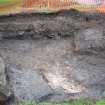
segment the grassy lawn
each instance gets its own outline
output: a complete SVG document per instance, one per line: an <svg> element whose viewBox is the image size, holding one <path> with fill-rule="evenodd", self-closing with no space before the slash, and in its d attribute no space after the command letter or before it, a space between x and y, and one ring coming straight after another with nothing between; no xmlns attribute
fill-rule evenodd
<svg viewBox="0 0 105 105"><path fill-rule="evenodd" d="M105 105L105 100L103 99L101 99L99 100L92 102L94 101L84 100L77 100L69 102L55 103L46 102L38 103L33 102L19 103L15 105Z"/></svg>

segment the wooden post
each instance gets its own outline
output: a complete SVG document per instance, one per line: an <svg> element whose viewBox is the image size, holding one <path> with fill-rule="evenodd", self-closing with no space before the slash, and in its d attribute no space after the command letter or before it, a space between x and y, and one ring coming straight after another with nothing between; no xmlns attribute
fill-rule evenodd
<svg viewBox="0 0 105 105"><path fill-rule="evenodd" d="M38 1L36 0L25 0L24 3L24 7L27 8L31 8L35 1Z"/></svg>

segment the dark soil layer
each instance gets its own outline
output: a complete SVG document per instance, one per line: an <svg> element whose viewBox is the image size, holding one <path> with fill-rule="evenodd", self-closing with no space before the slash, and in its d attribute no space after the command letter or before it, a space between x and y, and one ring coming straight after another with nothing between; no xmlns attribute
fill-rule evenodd
<svg viewBox="0 0 105 105"><path fill-rule="evenodd" d="M102 26L104 27L105 14L99 13L100 14L94 13L87 13L79 12L75 10L65 10L54 13L52 13L46 14L48 13L26 14L20 14L16 15L2 16L0 18L0 36L5 39L41 39L45 38L52 39L52 38L56 39L65 37L69 37L74 36L74 32L79 31L77 30L84 29L90 27L98 26Z"/></svg>

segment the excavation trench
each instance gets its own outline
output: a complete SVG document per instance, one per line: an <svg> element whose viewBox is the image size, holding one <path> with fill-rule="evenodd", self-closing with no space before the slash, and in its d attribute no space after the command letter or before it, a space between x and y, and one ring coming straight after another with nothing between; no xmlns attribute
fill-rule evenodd
<svg viewBox="0 0 105 105"><path fill-rule="evenodd" d="M105 98L105 33L104 29L105 27L104 14L88 13L81 13L77 11L72 10L70 11L64 11L56 13L50 14L34 14L16 15L4 16L0 17L0 55L4 62L6 69L6 76L10 79L7 79L7 86L10 90L16 101L29 100L40 100L57 101L61 101L74 99L80 97L85 97L93 99L101 98ZM31 86L37 90L41 86L43 96L39 97L40 91L38 94ZM32 78L34 73L37 78L37 74L41 76L41 82L36 78ZM40 86L37 82L45 85ZM47 88L48 91L42 90ZM33 84L30 84L31 80ZM32 90L31 94L29 90ZM5 96L8 97L7 93ZM47 83L42 83L43 81ZM21 87L25 84L23 88ZM35 83L36 85L32 85ZM35 94L32 93L36 92Z"/></svg>

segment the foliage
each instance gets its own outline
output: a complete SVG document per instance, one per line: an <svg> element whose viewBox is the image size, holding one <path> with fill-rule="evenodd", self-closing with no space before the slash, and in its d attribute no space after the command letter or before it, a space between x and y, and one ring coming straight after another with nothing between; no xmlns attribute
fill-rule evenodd
<svg viewBox="0 0 105 105"><path fill-rule="evenodd" d="M44 102L38 103L33 102L19 103L15 104L18 105L105 105L105 99L101 99L94 101L89 100L85 99L79 99L77 100L65 102L55 103L57 102L53 103L55 102L50 103L52 102Z"/></svg>
<svg viewBox="0 0 105 105"><path fill-rule="evenodd" d="M11 4L18 3L21 1L19 0L0 0L0 5L7 5Z"/></svg>

